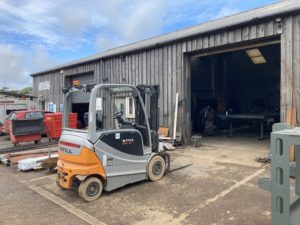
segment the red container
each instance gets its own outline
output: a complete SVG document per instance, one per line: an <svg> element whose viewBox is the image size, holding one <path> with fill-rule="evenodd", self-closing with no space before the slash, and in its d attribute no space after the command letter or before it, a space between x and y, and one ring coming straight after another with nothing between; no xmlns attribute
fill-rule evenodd
<svg viewBox="0 0 300 225"><path fill-rule="evenodd" d="M37 134L23 135L19 135L17 136L12 134L12 131L10 134L10 138L11 142L15 145L19 144L21 142L33 142L37 143L41 141L41 134Z"/></svg>
<svg viewBox="0 0 300 225"><path fill-rule="evenodd" d="M62 131L62 113L53 113L49 114L45 114L44 118L44 122L46 133L49 139L59 139L61 135ZM77 113L69 113L69 128L77 129Z"/></svg>
<svg viewBox="0 0 300 225"><path fill-rule="evenodd" d="M20 135L14 135L13 132L12 125L12 121L10 120L9 122L8 120L9 132L11 142L15 145L19 144L21 142L33 142L37 143L41 141L42 136L41 133L34 134Z"/></svg>

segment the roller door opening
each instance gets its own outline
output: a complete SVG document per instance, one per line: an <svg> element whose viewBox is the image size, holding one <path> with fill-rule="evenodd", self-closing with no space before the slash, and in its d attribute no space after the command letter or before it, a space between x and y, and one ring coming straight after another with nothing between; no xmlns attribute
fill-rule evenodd
<svg viewBox="0 0 300 225"><path fill-rule="evenodd" d="M206 136L216 136L221 135L233 137L250 137L262 139L269 136L273 124L280 121L280 76L281 72L280 63L280 44L269 45L247 48L240 50L199 57L195 56L191 58L191 110L192 130L194 134L200 134Z"/></svg>
<svg viewBox="0 0 300 225"><path fill-rule="evenodd" d="M90 93L76 92L72 94L72 112L77 113L78 115L79 127L83 128L87 126L87 124L85 124L84 117L84 113L88 112L89 108L89 103ZM87 73L89 74L84 74L72 76L70 78L70 82L71 86L74 80L78 80L81 84L94 84L95 82L93 73Z"/></svg>

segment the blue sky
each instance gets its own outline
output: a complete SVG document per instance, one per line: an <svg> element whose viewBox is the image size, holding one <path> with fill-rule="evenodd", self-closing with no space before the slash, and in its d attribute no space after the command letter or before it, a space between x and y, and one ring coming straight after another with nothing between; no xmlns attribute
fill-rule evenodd
<svg viewBox="0 0 300 225"><path fill-rule="evenodd" d="M0 87L7 87L14 89L30 86L32 81L30 74L53 66L104 51L111 48L173 31L254 8L277 2L278 0L203 0L153 0L149 1L135 0L74 0L70 1L64 0L47 1L35 0L0 0Z"/></svg>

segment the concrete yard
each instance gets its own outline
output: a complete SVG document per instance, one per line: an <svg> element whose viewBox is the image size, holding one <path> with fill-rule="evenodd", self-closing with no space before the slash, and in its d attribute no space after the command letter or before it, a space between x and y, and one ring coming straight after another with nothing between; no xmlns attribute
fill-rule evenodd
<svg viewBox="0 0 300 225"><path fill-rule="evenodd" d="M267 157L269 146L269 140L259 141L255 138L242 138L214 137L205 138L201 147L181 149L171 152L171 170L192 163L194 164L184 169L176 170L168 174L161 180L154 183L146 181L131 185L109 193L104 193L99 200L89 203L84 202L75 191L62 190L57 187L55 181L55 176L46 171L17 172L15 167L7 168L0 165L0 195L1 201L0 224L4 225L65 224L113 224L117 225L134 224L138 225L163 224L229 225L270 225L270 194L259 189L256 184L259 176L268 176L270 167L255 161L257 157Z"/></svg>

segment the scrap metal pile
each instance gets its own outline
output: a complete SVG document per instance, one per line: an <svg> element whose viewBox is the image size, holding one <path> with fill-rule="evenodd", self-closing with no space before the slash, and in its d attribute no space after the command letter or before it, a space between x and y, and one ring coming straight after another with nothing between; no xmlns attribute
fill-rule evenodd
<svg viewBox="0 0 300 225"><path fill-rule="evenodd" d="M33 143L23 143L17 146L11 145L11 141L8 136L2 136L0 139L0 163L6 166L16 165L19 168L17 169L22 171L34 169L39 169L43 167L47 169L47 165L43 162L50 159L55 161L55 168L56 166L56 162L58 157L57 152L58 154L57 147L57 142L49 142L47 137L41 139L40 143L35 144ZM49 168L53 169L53 165L50 165Z"/></svg>

